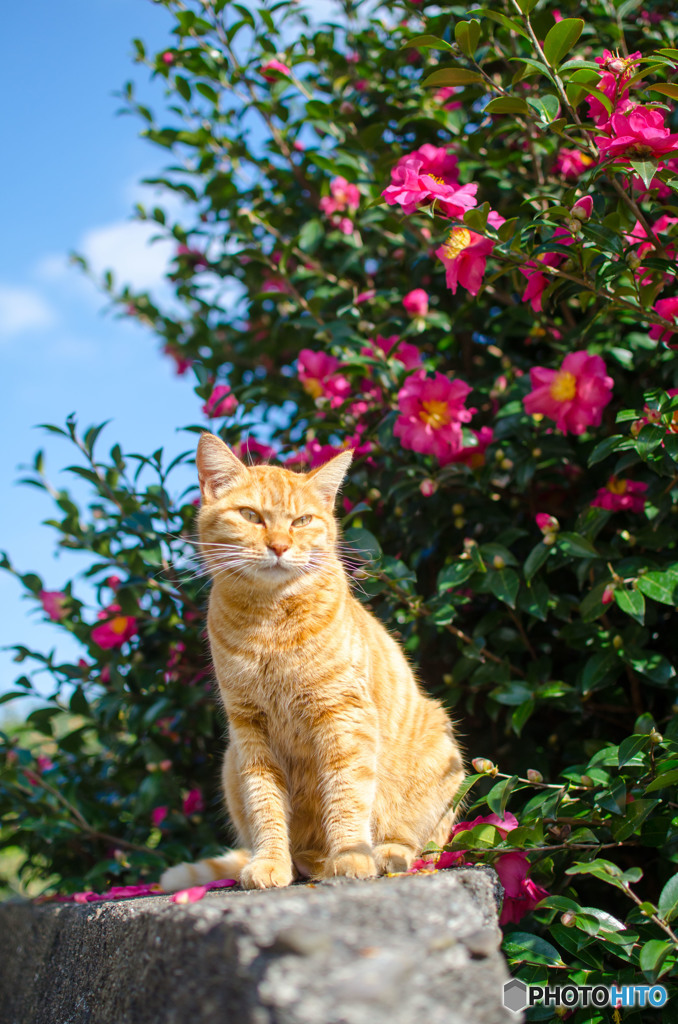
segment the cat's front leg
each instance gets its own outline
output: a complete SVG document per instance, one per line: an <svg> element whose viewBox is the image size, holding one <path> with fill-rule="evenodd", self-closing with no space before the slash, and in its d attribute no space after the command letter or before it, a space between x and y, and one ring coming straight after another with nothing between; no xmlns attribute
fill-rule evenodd
<svg viewBox="0 0 678 1024"><path fill-rule="evenodd" d="M256 723L240 723L235 727L231 718L230 727L231 743L237 751L238 776L242 806L252 841L252 856L250 862L241 869L240 882L243 888L251 889L288 886L292 880L293 872L288 831L289 801L283 773L271 753L264 730Z"/></svg>
<svg viewBox="0 0 678 1024"><path fill-rule="evenodd" d="M343 876L357 878L367 878L378 874L372 852L371 820L376 788L378 732L375 709L370 705L365 706L362 700L348 695L331 713L325 713L317 735L320 763L320 784L323 809L323 822L329 853L326 859L323 873L324 877Z"/></svg>

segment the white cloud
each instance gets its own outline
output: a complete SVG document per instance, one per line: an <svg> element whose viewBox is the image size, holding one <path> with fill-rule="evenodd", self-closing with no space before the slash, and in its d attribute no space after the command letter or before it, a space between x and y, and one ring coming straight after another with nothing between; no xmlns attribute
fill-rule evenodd
<svg viewBox="0 0 678 1024"><path fill-rule="evenodd" d="M168 263L175 251L174 243L164 239L151 243L151 238L159 232L159 225L133 221L120 221L92 229L84 235L77 249L86 259L95 275L99 276L108 270L112 271L118 284L128 284L139 290L151 289L163 284Z"/></svg>
<svg viewBox="0 0 678 1024"><path fill-rule="evenodd" d="M9 338L32 331L52 326L57 320L56 312L38 290L31 287L0 284L0 338Z"/></svg>

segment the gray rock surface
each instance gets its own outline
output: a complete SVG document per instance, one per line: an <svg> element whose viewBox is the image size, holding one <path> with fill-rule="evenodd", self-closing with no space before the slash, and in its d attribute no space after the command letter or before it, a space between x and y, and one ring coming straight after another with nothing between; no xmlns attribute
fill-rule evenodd
<svg viewBox="0 0 678 1024"><path fill-rule="evenodd" d="M496 902L501 892L495 873L486 868L461 868L424 875L397 876L366 881L343 880L260 892L217 890L193 905L176 905L165 896L83 905L10 902L0 906L0 1024L415 1024L498 1024L523 1018L502 1008L502 988L509 975L499 949Z"/></svg>

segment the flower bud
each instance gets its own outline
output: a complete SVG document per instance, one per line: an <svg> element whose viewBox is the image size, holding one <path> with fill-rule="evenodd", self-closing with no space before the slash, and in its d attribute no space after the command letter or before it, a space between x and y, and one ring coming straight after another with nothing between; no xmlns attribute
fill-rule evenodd
<svg viewBox="0 0 678 1024"><path fill-rule="evenodd" d="M576 914L571 911L565 911L560 918L561 923L566 927L570 928L575 927L576 923Z"/></svg>
<svg viewBox="0 0 678 1024"><path fill-rule="evenodd" d="M541 772L537 770L533 769L528 769L526 775L529 782L536 783L543 783L543 776Z"/></svg>
<svg viewBox="0 0 678 1024"><path fill-rule="evenodd" d="M453 515L458 516L463 515L465 509L463 504L459 503L455 503L452 507L452 511Z"/></svg>
<svg viewBox="0 0 678 1024"><path fill-rule="evenodd" d="M548 532L543 537L543 543L547 546L551 546L555 544L557 540L557 534Z"/></svg>
<svg viewBox="0 0 678 1024"><path fill-rule="evenodd" d="M656 730L657 729L652 729L649 735L650 742L655 745L663 741L663 735Z"/></svg>
<svg viewBox="0 0 678 1024"><path fill-rule="evenodd" d="M453 520L453 524L455 528L460 530L464 528L466 524L466 520L463 516L459 516Z"/></svg>
<svg viewBox="0 0 678 1024"><path fill-rule="evenodd" d="M581 222L585 222L591 217L593 210L593 200L591 196L587 196L579 199L574 205L571 211L571 216Z"/></svg>
<svg viewBox="0 0 678 1024"><path fill-rule="evenodd" d="M477 757L472 760L472 766L477 773L482 774L496 773L497 769L492 761L483 757Z"/></svg>
<svg viewBox="0 0 678 1024"><path fill-rule="evenodd" d="M435 480L428 478L420 482L419 489L423 496L428 497L432 496L437 491L437 484Z"/></svg>
<svg viewBox="0 0 678 1024"><path fill-rule="evenodd" d="M615 589L613 585L607 585L604 589L601 599L601 604L606 605L612 603L614 600L614 593Z"/></svg>
<svg viewBox="0 0 678 1024"><path fill-rule="evenodd" d="M370 501L378 501L382 496L381 491L377 488L371 488L368 492L367 496Z"/></svg>
<svg viewBox="0 0 678 1024"><path fill-rule="evenodd" d="M535 520L538 527L544 534L551 533L556 533L560 530L560 525L557 518L547 513L539 513L535 516Z"/></svg>
<svg viewBox="0 0 678 1024"><path fill-rule="evenodd" d="M582 775L580 779L581 785L587 788L594 788L594 783L590 776L586 775Z"/></svg>
<svg viewBox="0 0 678 1024"><path fill-rule="evenodd" d="M612 644L615 650L620 650L623 646L624 642L622 637L618 634L613 637Z"/></svg>
<svg viewBox="0 0 678 1024"><path fill-rule="evenodd" d="M493 567L498 570L505 568L506 564L505 559L500 555L495 555L493 558Z"/></svg>

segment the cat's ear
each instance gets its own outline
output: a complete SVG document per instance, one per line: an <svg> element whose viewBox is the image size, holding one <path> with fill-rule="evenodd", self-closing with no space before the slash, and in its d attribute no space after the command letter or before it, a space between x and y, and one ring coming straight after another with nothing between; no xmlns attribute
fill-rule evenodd
<svg viewBox="0 0 678 1024"><path fill-rule="evenodd" d="M353 456L353 450L347 450L342 452L323 465L308 474L308 479L312 481L315 488L330 507L333 507L337 493L350 466Z"/></svg>
<svg viewBox="0 0 678 1024"><path fill-rule="evenodd" d="M201 494L203 502L208 502L217 498L232 485L236 478L247 471L246 467L220 438L208 432L201 434L196 457Z"/></svg>

